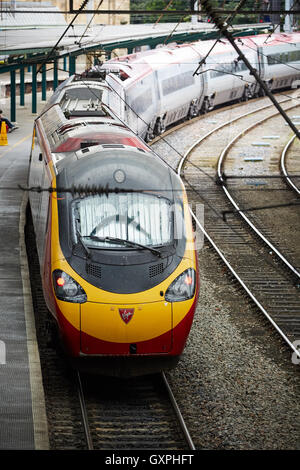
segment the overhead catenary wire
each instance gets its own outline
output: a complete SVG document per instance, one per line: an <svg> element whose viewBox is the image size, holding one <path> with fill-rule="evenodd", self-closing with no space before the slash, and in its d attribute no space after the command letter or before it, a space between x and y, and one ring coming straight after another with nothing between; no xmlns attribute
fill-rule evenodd
<svg viewBox="0 0 300 470"><path fill-rule="evenodd" d="M95 16L95 13L94 13L87 25L78 42L79 47L81 45L81 41L84 36L86 32L89 28ZM98 12L99 10L99 9L103 2L103 0L100 0L98 5L96 9Z"/></svg>
<svg viewBox="0 0 300 470"><path fill-rule="evenodd" d="M156 21L153 26L153 28L159 23L164 14L164 10L165 12L168 8L173 2L173 0L170 0L168 4L166 6L161 14Z"/></svg>
<svg viewBox="0 0 300 470"><path fill-rule="evenodd" d="M265 42L275 33L277 29L280 25L280 23L277 23L275 26L273 23L273 31L271 31L265 41ZM295 0L291 7L290 7L289 11L290 12L285 14L285 16L289 14L290 13L293 13L293 9L296 3L297 5L298 1L299 0ZM269 13L269 10L268 11Z"/></svg>
<svg viewBox="0 0 300 470"><path fill-rule="evenodd" d="M257 71L250 63L239 47L236 44L232 35L228 30L228 25L214 12L212 8L209 0L202 0L202 5L207 14L211 16L215 24L219 29L221 33L225 36L237 52L240 58L245 64L250 71L250 74L253 75L256 80L277 109L283 117L299 139L300 137L299 131L292 121L284 111L281 107L257 72Z"/></svg>
<svg viewBox="0 0 300 470"><path fill-rule="evenodd" d="M84 194L88 194L86 193L93 194L107 194L110 192L120 192L119 188L91 188L83 187L85 188L78 188L74 187L72 188L60 188L60 192L67 192L79 194L79 193ZM20 188L23 190L30 190L39 192L42 191L46 191L50 189L44 188L37 187L39 188ZM181 156L180 152L179 152L167 141L162 137L160 138L168 144L177 154ZM205 174L205 175L210 177L203 169L199 168L199 170ZM136 115L138 117L144 122L146 121L139 117L137 113L129 106ZM128 105L124 99L117 93L122 100ZM52 187L49 192L55 192ZM84 84L92 90L88 85L88 83ZM218 214L219 218L222 214ZM149 189L145 191L152 191ZM128 193L131 190L127 190Z"/></svg>
<svg viewBox="0 0 300 470"><path fill-rule="evenodd" d="M100 12L94 9L86 9L84 13L88 14L104 14L119 15L121 14L133 16L139 15L143 15L147 16L152 15L161 15L162 10L155 9L147 10L120 10L104 9ZM194 10L190 10L173 10L169 11L165 10L164 14L170 16L185 16L193 14L199 14L199 12ZM252 15L261 14L262 10L256 8L249 10L241 9L237 12L242 15ZM57 11L53 10L50 14L73 14L75 13L79 15L83 13L83 11L73 10L61 10ZM216 8L212 10L218 14L226 15L235 13L235 9L229 9ZM272 9L268 10L268 14L292 14L290 9L287 10L282 8L283 9ZM10 10L10 13L19 14L23 14L28 13L28 10L16 9L18 10ZM34 10L34 9L29 12L33 14L50 13L46 10ZM300 9L296 9L292 12L298 16L300 13Z"/></svg>
<svg viewBox="0 0 300 470"><path fill-rule="evenodd" d="M212 51L216 45L221 39L222 33L220 32L219 36L216 40L215 42L207 53L205 57L202 59L201 60L197 68L193 74L193 76L196 75L200 67L205 64L205 62L209 55ZM239 4L236 7L233 13L226 18L226 24L230 25L230 21L231 23L238 12L238 10L241 6L246 0L240 0Z"/></svg>
<svg viewBox="0 0 300 470"><path fill-rule="evenodd" d="M138 114L128 103L111 85L112 84L108 84L106 80L105 80L107 84L118 96L131 111L135 114L137 118L141 120L144 124L149 125L145 120L138 115ZM162 136L158 137L164 142L181 157L183 156L179 151ZM197 167L203 174L213 180L215 179L201 168ZM84 85L88 87L92 94L93 93L94 93L92 88L90 87L88 82L83 81ZM285 95L290 98L292 98L288 95ZM158 154L157 157L161 158ZM79 74L75 74L79 76L81 75ZM108 108L110 107L106 105ZM136 135L138 135L137 132ZM168 164L167 161L166 164ZM246 81L248 80L243 80ZM96 94L95 95L97 98Z"/></svg>
<svg viewBox="0 0 300 470"><path fill-rule="evenodd" d="M69 23L67 27L56 43L53 47L49 52L46 57L41 64L37 72L38 73L42 70L43 66L47 63L49 58L51 58L51 57L53 53L56 49L58 45L66 34L69 29L73 26L73 24L78 16L83 10L87 4L89 0L83 0L83 2L80 7L78 13L76 13L70 23Z"/></svg>

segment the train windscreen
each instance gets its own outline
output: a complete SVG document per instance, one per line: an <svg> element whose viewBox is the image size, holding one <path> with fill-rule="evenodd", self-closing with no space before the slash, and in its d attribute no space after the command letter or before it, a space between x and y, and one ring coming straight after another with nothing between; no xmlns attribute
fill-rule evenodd
<svg viewBox="0 0 300 470"><path fill-rule="evenodd" d="M108 196L104 195L100 195L83 198L73 201L72 208L72 215L75 241L80 236L86 244L94 248L124 248L124 244L115 242L110 243L103 238L107 237L116 238L148 246L162 246L170 244L173 240L173 224L172 203L166 198L144 193L110 193Z"/></svg>

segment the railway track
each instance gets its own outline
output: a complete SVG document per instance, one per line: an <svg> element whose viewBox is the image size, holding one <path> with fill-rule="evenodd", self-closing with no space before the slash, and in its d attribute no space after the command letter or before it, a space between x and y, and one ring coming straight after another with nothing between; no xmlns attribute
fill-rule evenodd
<svg viewBox="0 0 300 470"><path fill-rule="evenodd" d="M165 393L161 389L159 393L165 396L155 403L153 382L151 386L137 381L137 384L127 383L122 391L128 400L119 416L126 416L120 425L113 415L116 402L108 389L103 387L103 382L91 388L86 378L81 378L81 385L83 392L83 405L88 420L84 430L82 423L82 406L79 399L77 386L73 375L67 367L57 351L49 342L49 338L45 329L47 311L43 298L39 276L39 268L37 264L34 269L34 256L30 260L32 288L46 397L47 414L49 419L50 441L51 449L86 449L89 441L88 447L112 449L133 449L162 448L167 450L193 448L193 443L187 443L183 433L188 435L188 431L182 431L174 416L179 412L172 411ZM215 171L209 166L200 176L196 174L194 182L192 177L190 183L193 187L194 198L189 199L195 203L200 200L197 191L201 190L202 197L204 191L209 203L215 200L211 214L206 214L206 222L211 219L211 233L205 232L208 239L220 254L224 262L237 278L247 293L263 312L280 334L284 333L284 339L291 342L294 335L298 335L294 325L290 325L290 331L286 333L276 318L276 311L271 309L265 303L265 298L271 293L272 302L276 304L281 313L280 300L285 304L289 296L289 306L299 312L299 297L297 288L291 284L290 274L270 255L269 250L262 247L245 226L245 222L234 216L234 223L227 224L220 216L223 210L233 209L230 203L224 203L224 195L221 187L215 184ZM134 421L129 421L137 411L146 408L144 424L140 415L138 436L126 434L128 422L130 429L135 427ZM252 263L250 269L248 264L249 254L260 254L259 258L260 264ZM99 393L106 394L105 405L99 403ZM120 441L119 429L124 429L124 440ZM266 265L273 274L269 279L266 273ZM31 250L34 242L29 236L28 246ZM288 311L288 320L293 319L293 311ZM157 426L152 428L154 417L157 421ZM143 396L141 389L146 389L146 395ZM135 400L131 394L136 389ZM284 289L287 297L281 297ZM121 392L116 386L114 393ZM163 409L160 417L158 412L161 407ZM135 411L133 405L136 400L137 404ZM218 240L222 241L220 250ZM264 264L260 258L267 260ZM192 168L197 174L196 167ZM112 435L107 434L111 429ZM86 434L90 434L90 441ZM155 380L161 382L161 378Z"/></svg>
<svg viewBox="0 0 300 470"><path fill-rule="evenodd" d="M166 450L195 449L193 442L168 382L164 373L154 376L134 378L127 380L108 380L103 383L103 377L101 380L89 377L83 377L77 372L76 377L86 441L88 450L114 449L115 450L162 449Z"/></svg>
<svg viewBox="0 0 300 470"><path fill-rule="evenodd" d="M280 166L282 174L286 182L290 187L296 194L298 197L300 194L300 178L299 174L300 172L300 168L296 168L300 165L296 166L298 158L296 162L294 157L294 168L288 169L287 157L288 153L295 144L295 140L296 135L293 135L291 139L287 143L282 152L280 162ZM297 173L294 176L293 173Z"/></svg>
<svg viewBox="0 0 300 470"><path fill-rule="evenodd" d="M28 212L26 230L26 241L29 264L32 293L44 386L46 407L48 420L50 449L55 450L90 449L101 450L116 449L123 450L158 449L168 450L195 449L194 445L165 374L118 380L119 379L82 375L76 373L70 368L57 343L51 336L51 326L42 291L39 267L32 224Z"/></svg>
<svg viewBox="0 0 300 470"><path fill-rule="evenodd" d="M192 214L198 226L226 265L231 273L292 350L299 355L294 343L300 336L300 321L299 270L300 266L299 253L284 247L284 253L274 245L285 245L269 227L264 226L264 219L253 213L250 218L241 212L240 197L244 208L246 199L245 195L249 190L249 180L247 170L242 169L243 183L241 188L240 179L227 180L223 175L228 173L228 168L236 170L241 163L229 155L229 150L250 131L277 116L272 107L262 106L228 120L205 134L192 145L178 162L178 174L182 177L189 192L189 201L194 206L201 202L205 207L205 227L192 210ZM280 193L283 184L277 177L272 181L273 187L269 194L274 194L274 183ZM258 192L253 190L259 181L254 174L255 182L252 186L252 205ZM285 106L292 110L295 105L286 102ZM290 246L298 244L293 239ZM268 168L265 174L258 177L267 177ZM276 163L276 168L279 167L279 158ZM230 218L223 215L231 213ZM247 128L244 124L247 119Z"/></svg>
<svg viewBox="0 0 300 470"><path fill-rule="evenodd" d="M296 352L297 351L293 343L300 337L300 333L299 260L288 260L285 254L275 247L271 239L275 237L272 232L267 233L262 221L246 216L226 183L223 173L226 159L229 150L238 139L251 129L271 118L264 115L262 119L241 130L235 129L235 137L228 143L220 154L217 167L217 186L213 178L214 174L209 175L206 168L205 175L201 170L201 157L195 157L196 151L202 143L216 134L220 129L210 133L188 151L179 164L178 174L182 174L183 166L185 162L184 177L188 183L200 196L205 194L206 211L205 218L205 234L235 277L290 347ZM222 214L231 212L233 207L236 212L229 221L221 217ZM231 122L221 124L224 130ZM193 215L200 228L200 223L194 213ZM239 125L244 118L244 116L237 120ZM235 184L234 192L238 192ZM222 193L228 197L226 201Z"/></svg>

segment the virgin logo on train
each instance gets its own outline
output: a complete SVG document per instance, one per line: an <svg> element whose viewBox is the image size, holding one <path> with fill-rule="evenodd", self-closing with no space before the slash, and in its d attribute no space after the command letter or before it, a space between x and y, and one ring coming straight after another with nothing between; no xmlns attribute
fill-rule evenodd
<svg viewBox="0 0 300 470"><path fill-rule="evenodd" d="M132 319L134 312L134 308L129 308L125 309L119 309L119 313L122 319L126 324Z"/></svg>

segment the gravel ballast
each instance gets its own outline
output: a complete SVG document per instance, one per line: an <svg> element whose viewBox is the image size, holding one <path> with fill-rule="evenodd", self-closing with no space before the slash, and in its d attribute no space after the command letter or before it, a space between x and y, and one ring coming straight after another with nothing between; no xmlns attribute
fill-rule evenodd
<svg viewBox="0 0 300 470"><path fill-rule="evenodd" d="M292 364L292 352L271 325L245 295L228 273L227 270L206 242L204 247L199 251L199 263L201 284L198 304L193 325L184 354L177 368L167 374L192 436L197 449L233 449L256 450L285 449L300 450L300 382L299 365ZM179 153L183 154L195 140L222 121L230 119L237 108L233 109L228 108L202 119L166 138ZM164 142L158 142L152 147L175 168L180 156ZM246 106L254 106L253 102Z"/></svg>

